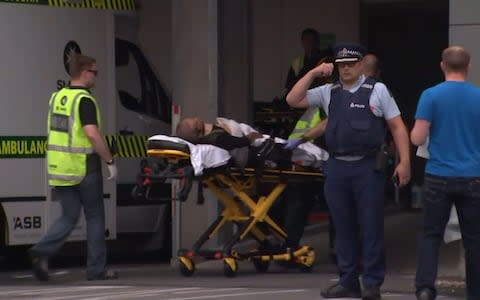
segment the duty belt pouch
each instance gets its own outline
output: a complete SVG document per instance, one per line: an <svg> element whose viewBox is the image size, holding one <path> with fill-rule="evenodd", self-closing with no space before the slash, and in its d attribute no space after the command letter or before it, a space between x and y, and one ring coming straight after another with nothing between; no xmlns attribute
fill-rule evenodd
<svg viewBox="0 0 480 300"><path fill-rule="evenodd" d="M375 158L375 171L381 172L384 173L386 172L387 160L387 153L384 148L383 145L379 151L377 151Z"/></svg>

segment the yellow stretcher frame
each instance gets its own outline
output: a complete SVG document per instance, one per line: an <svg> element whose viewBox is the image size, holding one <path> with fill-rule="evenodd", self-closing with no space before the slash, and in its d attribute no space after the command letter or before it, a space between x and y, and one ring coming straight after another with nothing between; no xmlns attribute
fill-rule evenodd
<svg viewBox="0 0 480 300"><path fill-rule="evenodd" d="M277 249L269 244L266 231L273 233L285 241L287 235L283 229L268 215L268 211L285 189L289 182L316 181L323 181L323 173L317 170L313 171L298 167L293 167L296 169L284 170L265 168L259 174L256 169L250 168L241 169L235 168L205 174L195 179L212 191L224 208L217 218L198 239L191 249L182 249L178 251L179 270L183 276L191 276L195 271L195 257L201 257L207 259L222 259L224 274L228 277L234 277L238 270L237 260L251 260L258 272L266 272L269 267L270 261L283 261L294 262L301 271L307 272L311 271L315 258L315 250L309 246L302 246L297 249ZM181 150L156 148L147 150L148 158L157 158L165 160L171 166L184 166L190 163L190 153ZM221 228L229 222L239 225L239 229L224 245L223 250L203 250L202 245L217 234ZM259 249L242 253L233 248L239 242L245 240L248 236L253 237L260 245ZM253 196L249 191L255 188L257 184L263 184L270 182L273 186L266 195ZM147 176L150 182L155 176ZM226 192L227 188L231 193Z"/></svg>

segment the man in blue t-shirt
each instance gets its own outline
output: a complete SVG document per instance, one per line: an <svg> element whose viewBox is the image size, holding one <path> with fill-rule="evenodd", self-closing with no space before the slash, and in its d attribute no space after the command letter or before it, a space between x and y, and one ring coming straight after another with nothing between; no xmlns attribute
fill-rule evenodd
<svg viewBox="0 0 480 300"><path fill-rule="evenodd" d="M480 299L480 223L478 219L480 215L480 132L478 125L480 118L480 89L466 81L469 68L470 55L463 47L453 46L443 50L441 68L445 76L445 81L424 91L420 97L415 118L415 124L411 134L411 140L414 145L423 145L429 135L429 144L428 149L430 156L426 164L424 186L425 192L423 213L424 217L423 236L418 248L418 263L415 283L417 299L424 300L436 299L435 281L438 265L439 248L450 213L452 204L456 204L465 251L466 267L467 299Z"/></svg>

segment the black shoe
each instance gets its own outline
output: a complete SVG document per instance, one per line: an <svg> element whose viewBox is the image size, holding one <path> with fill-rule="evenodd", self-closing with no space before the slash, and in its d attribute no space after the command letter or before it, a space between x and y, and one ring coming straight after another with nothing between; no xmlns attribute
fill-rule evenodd
<svg viewBox="0 0 480 300"><path fill-rule="evenodd" d="M362 300L380 300L381 298L380 288L378 286L374 286L374 285L372 286L365 286L362 293Z"/></svg>
<svg viewBox="0 0 480 300"><path fill-rule="evenodd" d="M428 288L422 288L416 292L416 296L417 300L434 300L436 297L435 293L432 289Z"/></svg>
<svg viewBox="0 0 480 300"><path fill-rule="evenodd" d="M352 290L345 287L339 284L336 284L329 287L325 290L320 293L323 298L360 298L361 294L360 290Z"/></svg>
<svg viewBox="0 0 480 300"><path fill-rule="evenodd" d="M111 280L118 279L119 277L118 272L113 270L105 270L104 272L97 276L93 277L89 277L86 279L90 281L97 280Z"/></svg>
<svg viewBox="0 0 480 300"><path fill-rule="evenodd" d="M32 265L32 269L34 277L40 281L47 281L49 280L48 267L48 261L47 257L41 256L31 255L30 257Z"/></svg>

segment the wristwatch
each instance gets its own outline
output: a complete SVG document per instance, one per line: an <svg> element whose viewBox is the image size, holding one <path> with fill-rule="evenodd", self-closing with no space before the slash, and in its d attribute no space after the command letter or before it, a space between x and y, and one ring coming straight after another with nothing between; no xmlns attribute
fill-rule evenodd
<svg viewBox="0 0 480 300"><path fill-rule="evenodd" d="M113 165L114 164L114 160L113 157L110 161L106 161L106 164L109 165Z"/></svg>

